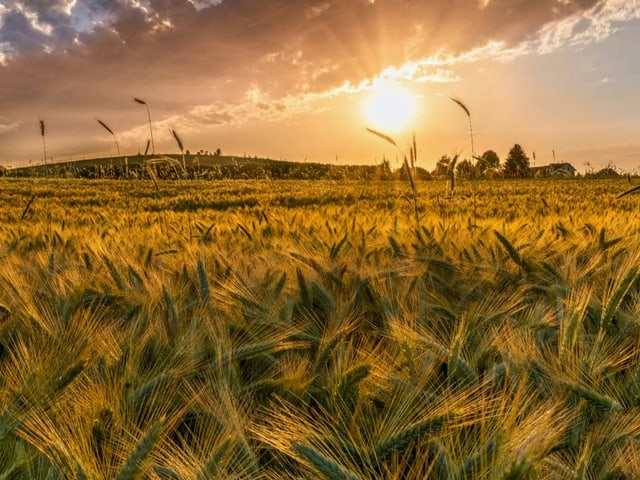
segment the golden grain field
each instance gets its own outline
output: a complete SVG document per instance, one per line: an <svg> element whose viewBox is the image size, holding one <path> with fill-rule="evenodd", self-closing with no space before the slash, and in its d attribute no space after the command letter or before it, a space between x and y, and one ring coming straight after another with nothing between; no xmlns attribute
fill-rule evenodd
<svg viewBox="0 0 640 480"><path fill-rule="evenodd" d="M616 197L630 187L626 180L535 180L462 183L451 196L445 182L418 182L415 200L409 185L399 182L199 181L99 181L2 178L0 190L0 479L159 479L632 479L640 476L640 196Z"/></svg>

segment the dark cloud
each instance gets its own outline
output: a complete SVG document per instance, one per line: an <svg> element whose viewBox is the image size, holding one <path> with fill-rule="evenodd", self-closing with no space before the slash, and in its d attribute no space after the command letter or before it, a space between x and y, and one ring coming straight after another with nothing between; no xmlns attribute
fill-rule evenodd
<svg viewBox="0 0 640 480"><path fill-rule="evenodd" d="M69 0L21 0L22 8L5 8L0 28L0 46L8 57L0 68L0 108L5 116L24 122L37 111L64 112L70 125L74 114L79 117L109 114L127 128L137 124L132 96L148 98L158 116L165 117L190 111L193 107L221 102L232 105L245 101L248 89L257 88L273 102L288 95L327 90L349 81L355 84L380 72L382 68L442 52L454 56L494 40L513 46L534 36L544 25L592 8L605 0L490 0L484 7L479 0L227 0L220 2L192 2L185 0L77 0L71 9ZM211 122L222 122L231 116L212 114ZM270 105L263 101L258 106Z"/></svg>
<svg viewBox="0 0 640 480"><path fill-rule="evenodd" d="M174 77L166 70L181 70L185 76L203 74L214 78L237 73L270 86L276 92L290 89L292 77L298 77L300 85L312 83L324 88L328 83L370 76L386 66L432 54L442 48L453 55L495 39L513 45L535 33L543 25L594 6L598 0L567 1L549 0L491 0L484 9L477 0L423 1L391 0L299 0L228 0L198 11L188 0L149 0L136 7L132 1L78 0L67 15L63 1L25 0L23 10L36 15L38 22L52 29L49 35L37 31L23 13L13 9L6 14L0 33L0 40L11 48L13 58L18 62L23 55L30 56L48 46L64 67L90 68L104 64L127 73L139 67L147 76ZM75 31L72 26L84 24L87 31ZM318 75L323 68L330 72Z"/></svg>
<svg viewBox="0 0 640 480"><path fill-rule="evenodd" d="M35 29L23 13L16 11L12 11L4 16L2 26L0 30L0 43L7 45L11 52L15 52L18 55L25 55L41 51L47 39L47 35Z"/></svg>

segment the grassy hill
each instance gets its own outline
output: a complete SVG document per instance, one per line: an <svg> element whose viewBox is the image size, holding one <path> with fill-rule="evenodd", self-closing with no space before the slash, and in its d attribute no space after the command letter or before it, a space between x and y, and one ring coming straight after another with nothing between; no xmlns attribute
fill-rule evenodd
<svg viewBox="0 0 640 480"><path fill-rule="evenodd" d="M300 179L389 179L394 178L388 165L333 165L317 163L303 163L252 157L189 154L184 156L177 154L167 155L142 155L98 158L48 164L33 165L4 170L5 175L16 177L83 178L139 178L176 179L184 178L215 179L256 179L263 178Z"/></svg>

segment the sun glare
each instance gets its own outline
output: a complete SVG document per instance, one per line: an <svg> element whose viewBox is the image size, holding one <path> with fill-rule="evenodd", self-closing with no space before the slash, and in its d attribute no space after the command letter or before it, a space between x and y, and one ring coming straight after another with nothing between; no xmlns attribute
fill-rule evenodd
<svg viewBox="0 0 640 480"><path fill-rule="evenodd" d="M377 90L370 95L365 104L365 114L370 126L377 129L389 132L396 132L401 130L408 126L412 119L415 113L415 100L411 94L407 90L394 86L387 86L383 89Z"/></svg>

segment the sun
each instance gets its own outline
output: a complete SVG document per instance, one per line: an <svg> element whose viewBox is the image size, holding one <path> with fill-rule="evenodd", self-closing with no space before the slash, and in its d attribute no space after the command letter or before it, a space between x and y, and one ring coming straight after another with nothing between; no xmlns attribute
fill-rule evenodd
<svg viewBox="0 0 640 480"><path fill-rule="evenodd" d="M373 128L387 132L397 132L402 130L408 126L412 120L415 114L415 99L409 91L398 86L386 86L381 89L374 91L368 98L365 103L364 108L366 119Z"/></svg>

